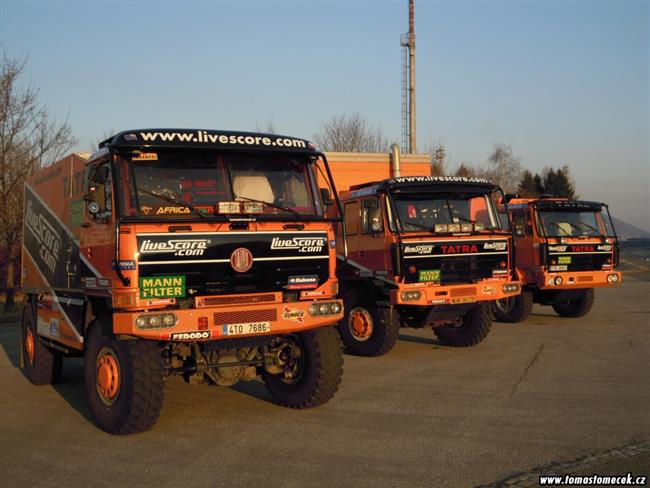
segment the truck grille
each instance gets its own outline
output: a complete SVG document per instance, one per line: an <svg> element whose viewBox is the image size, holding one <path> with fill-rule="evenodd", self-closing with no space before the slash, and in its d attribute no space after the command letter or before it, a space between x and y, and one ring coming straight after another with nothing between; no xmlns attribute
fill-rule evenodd
<svg viewBox="0 0 650 488"><path fill-rule="evenodd" d="M214 321L215 325L246 323L257 322L270 322L277 321L277 313L276 309L264 309L262 310L248 310L240 311L218 312L214 313Z"/></svg>
<svg viewBox="0 0 650 488"><path fill-rule="evenodd" d="M226 305L249 304L274 302L279 301L275 294L248 294L250 295L225 296L196 297L196 307L204 307Z"/></svg>

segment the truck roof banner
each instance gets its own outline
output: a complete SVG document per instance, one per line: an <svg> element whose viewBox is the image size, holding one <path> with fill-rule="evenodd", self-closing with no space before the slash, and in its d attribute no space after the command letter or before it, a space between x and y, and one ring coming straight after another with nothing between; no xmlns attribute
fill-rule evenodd
<svg viewBox="0 0 650 488"><path fill-rule="evenodd" d="M197 129L139 129L121 132L101 143L100 147L108 146L129 148L146 147L210 148L230 150L281 151L286 152L309 153L313 154L317 153L315 145L307 140L274 134L265 134L245 132L221 131Z"/></svg>

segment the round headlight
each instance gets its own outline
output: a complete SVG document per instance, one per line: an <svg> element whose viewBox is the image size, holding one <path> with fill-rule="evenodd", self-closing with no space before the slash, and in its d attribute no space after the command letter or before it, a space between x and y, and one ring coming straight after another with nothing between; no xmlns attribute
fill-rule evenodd
<svg viewBox="0 0 650 488"><path fill-rule="evenodd" d="M335 302L331 304L330 308L330 312L333 314L337 314L341 311L341 307L339 303Z"/></svg>
<svg viewBox="0 0 650 488"><path fill-rule="evenodd" d="M146 320L144 316L138 316L136 319L135 323L138 328L141 328L146 326Z"/></svg>
<svg viewBox="0 0 650 488"><path fill-rule="evenodd" d="M561 285L563 282L563 280L561 276L556 276L554 280L554 284L557 285Z"/></svg>
<svg viewBox="0 0 650 488"><path fill-rule="evenodd" d="M171 326L175 324L176 320L175 321L175 316L172 314L167 314L163 316L162 321L165 326Z"/></svg>
<svg viewBox="0 0 650 488"><path fill-rule="evenodd" d="M319 309L318 304L314 303L312 303L309 307L309 314L313 316L318 315L318 311Z"/></svg>
<svg viewBox="0 0 650 488"><path fill-rule="evenodd" d="M325 303L324 303L319 306L319 313L323 315L328 314L329 312L329 305Z"/></svg>
<svg viewBox="0 0 650 488"><path fill-rule="evenodd" d="M155 327L160 326L161 322L161 321L160 317L156 315L153 315L148 317L148 321L150 326Z"/></svg>

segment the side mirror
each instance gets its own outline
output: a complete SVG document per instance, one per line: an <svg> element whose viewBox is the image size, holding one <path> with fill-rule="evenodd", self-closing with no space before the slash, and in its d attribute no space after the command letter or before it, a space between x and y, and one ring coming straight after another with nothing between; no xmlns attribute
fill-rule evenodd
<svg viewBox="0 0 650 488"><path fill-rule="evenodd" d="M328 188L320 188L320 193L321 199L324 205L326 206L330 206L334 204L334 200L332 199Z"/></svg>

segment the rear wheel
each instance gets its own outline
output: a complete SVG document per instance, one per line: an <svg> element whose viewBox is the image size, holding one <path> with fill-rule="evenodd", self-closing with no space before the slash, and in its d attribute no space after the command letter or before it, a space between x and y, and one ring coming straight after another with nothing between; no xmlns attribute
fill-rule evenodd
<svg viewBox="0 0 650 488"><path fill-rule="evenodd" d="M593 289L583 289L580 297L570 301L555 303L552 306L555 311L561 316L575 318L585 316L591 309L595 299L595 294Z"/></svg>
<svg viewBox="0 0 650 488"><path fill-rule="evenodd" d="M503 322L516 323L526 320L532 311L533 303L533 293L524 291L516 296L494 301L493 310L496 320Z"/></svg>
<svg viewBox="0 0 650 488"><path fill-rule="evenodd" d="M60 379L62 367L62 357L61 353L51 350L38 339L33 311L30 301L25 306L21 328L21 345L25 372L30 381L34 384L38 385L51 384L56 382Z"/></svg>
<svg viewBox="0 0 650 488"><path fill-rule="evenodd" d="M357 355L366 356L376 356L385 354L393 348L397 340L399 329L399 322L395 320L382 320L379 308L371 303L370 299L355 291L351 291L344 296L344 316L338 326L341 337L347 352Z"/></svg>
<svg viewBox="0 0 650 488"><path fill-rule="evenodd" d="M284 406L298 409L318 406L327 402L333 397L341 381L342 374L343 358L339 336L332 326L310 330L286 337L286 343L280 358L283 363L285 372L278 374L263 373L262 377L275 402Z"/></svg>
<svg viewBox="0 0 650 488"><path fill-rule="evenodd" d="M472 308L464 315L457 320L454 324L436 327L434 331L437 337L444 343L449 346L462 347L472 346L481 342L487 335L491 327L491 312L489 303L480 303Z"/></svg>
<svg viewBox="0 0 650 488"><path fill-rule="evenodd" d="M119 340L112 334L110 320L104 318L93 323L86 339L85 364L85 382L86 392L92 413L99 427L112 434L129 434L148 430L156 421L162 407L164 392L163 368L161 351L157 343L151 341L135 340Z"/></svg>

